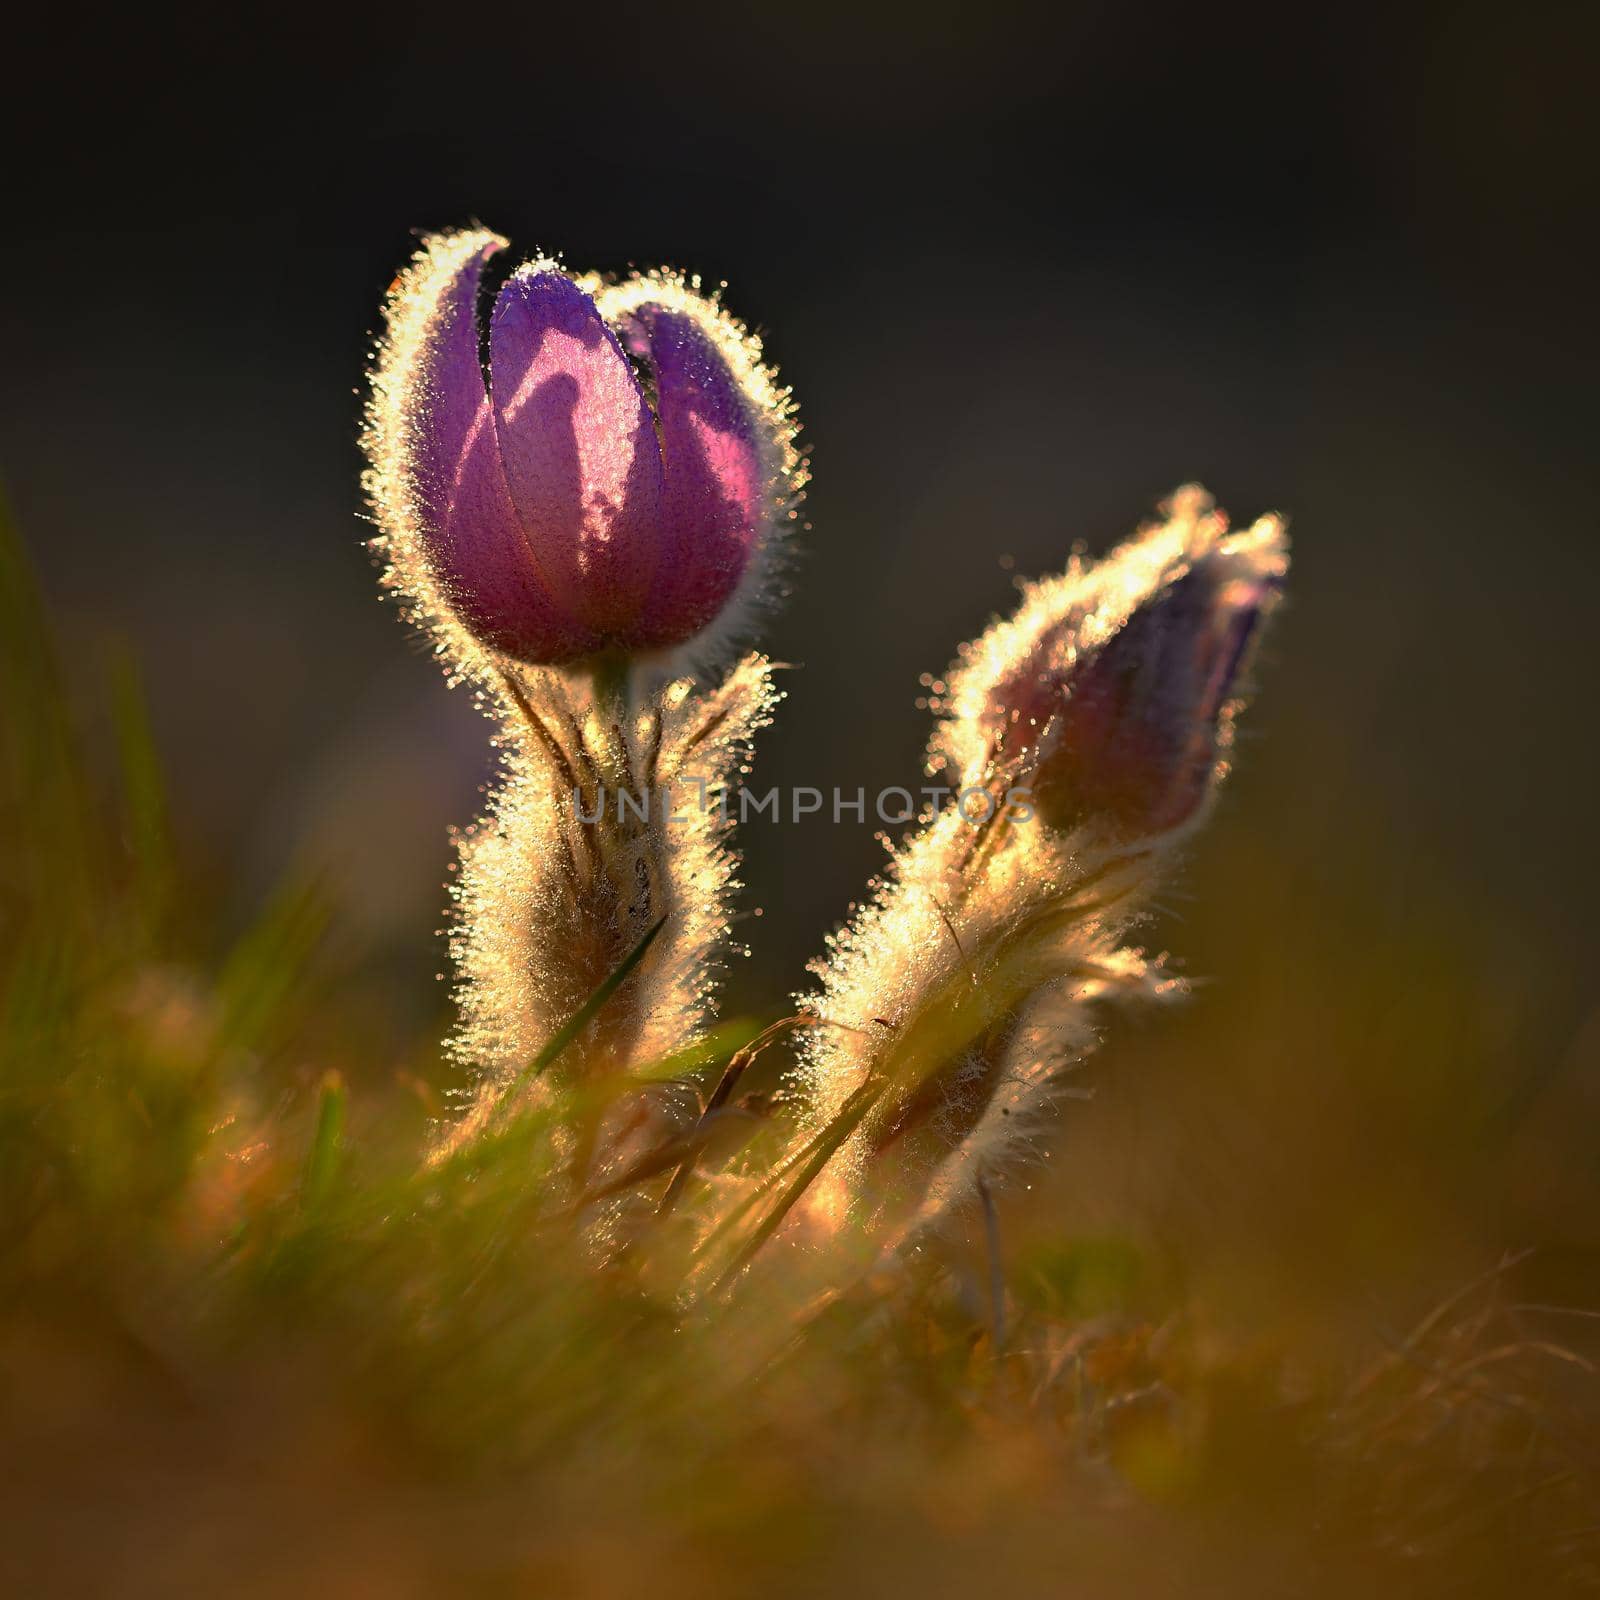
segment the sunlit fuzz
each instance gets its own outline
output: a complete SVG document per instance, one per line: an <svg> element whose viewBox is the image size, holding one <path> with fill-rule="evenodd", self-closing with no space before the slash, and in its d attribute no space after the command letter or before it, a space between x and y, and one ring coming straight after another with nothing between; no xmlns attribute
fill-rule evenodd
<svg viewBox="0 0 1600 1600"><path fill-rule="evenodd" d="M961 787L989 784L1002 771L1031 786L1039 803L1056 826L1094 819L1097 827L1130 838L1159 835L1197 817L1214 786L1228 748L1241 668L1258 627L1277 600L1289 561L1282 519L1268 516L1236 535L1202 489L1189 485L1171 497L1162 522L1146 527L1102 562L1086 565L1076 557L1063 574L1026 585L1020 608L962 649L933 705L943 714L930 750L930 767Z"/></svg>
<svg viewBox="0 0 1600 1600"><path fill-rule="evenodd" d="M1130 943L1179 840L1187 836L1222 775L1250 643L1277 597L1288 563L1283 523L1272 517L1235 536L1201 490L1184 489L1164 509L1167 516L1094 566L1075 559L1064 575L1028 586L1019 611L964 648L944 690L929 764L970 795L966 814L949 807L893 852L889 870L816 967L821 989L800 1002L823 1020L810 1034L795 1095L804 1108L793 1139L808 1186L779 1237L800 1245L853 1223L881 1241L903 1239L1015 1163L1049 1122L1068 1072L1094 1046L1107 1005L1175 999L1183 985Z"/></svg>
<svg viewBox="0 0 1600 1600"><path fill-rule="evenodd" d="M584 678L532 668L507 677L503 777L486 818L461 836L452 939L460 1022L451 1047L470 1079L467 1113L446 1131L443 1149L458 1149L497 1116L536 1099L551 1082L584 1084L602 1108L612 1096L626 1101L620 1117L652 1124L629 1129L631 1142L671 1136L689 1105L652 1092L641 1099L635 1072L681 1056L700 1040L728 941L730 899L737 886L730 824L718 797L746 768L752 734L767 722L778 696L766 658L751 654L710 691L696 694L689 679L676 679L632 713L596 696ZM659 923L659 932L623 983L539 1081L528 1076L529 1065ZM623 1157L621 1146L591 1150L585 1165Z"/></svg>
<svg viewBox="0 0 1600 1600"><path fill-rule="evenodd" d="M479 321L486 266L507 242L491 232L471 231L432 235L390 289L374 367L364 443L385 583L427 631L451 673L489 679L505 662L551 665L610 652L659 655L694 641L701 655L740 631L772 578L803 482L791 399L762 360L759 344L694 280L661 271L614 283L572 276L550 259L525 262L500 286L486 321Z"/></svg>
<svg viewBox="0 0 1600 1600"><path fill-rule="evenodd" d="M675 1137L692 1095L642 1086L635 1069L676 1059L700 1037L727 937L735 861L716 793L738 772L776 697L765 659L749 655L709 692L696 687L768 599L804 480L792 404L749 334L695 280L661 270L612 282L539 258L499 275L504 238L477 230L431 235L389 290L363 439L385 583L427 633L452 680L470 680L499 726L505 770L486 817L461 836L451 940L461 1021L451 1047L471 1076L467 1112L447 1130L440 1151L459 1150L493 1121L580 1084L583 1113L572 1118L569 1175L579 1188L632 1146Z"/></svg>

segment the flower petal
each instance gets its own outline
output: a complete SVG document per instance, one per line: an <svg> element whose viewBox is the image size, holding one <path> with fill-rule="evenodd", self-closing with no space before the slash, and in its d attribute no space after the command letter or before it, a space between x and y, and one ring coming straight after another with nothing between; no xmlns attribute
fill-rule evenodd
<svg viewBox="0 0 1600 1600"><path fill-rule="evenodd" d="M1279 579L1253 561L1214 549L1132 613L1125 625L1068 675L1054 733L1057 746L1054 775L1080 815L1096 817L1124 837L1155 835L1179 826L1197 813L1207 798L1223 744L1223 719L1261 614L1277 595Z"/></svg>
<svg viewBox="0 0 1600 1600"><path fill-rule="evenodd" d="M558 270L523 268L504 285L495 307L490 332L490 363L494 424L509 489L538 572L558 605L613 641L625 633L642 604L662 554L660 542L661 459L651 415L627 359L587 293Z"/></svg>
<svg viewBox="0 0 1600 1600"><path fill-rule="evenodd" d="M441 285L431 315L409 402L413 410L414 476L423 510L438 525L447 516L463 451L488 398L477 349L476 299L484 265L505 246L500 239L485 235L475 249L461 261L453 276Z"/></svg>
<svg viewBox="0 0 1600 1600"><path fill-rule="evenodd" d="M469 257L438 299L416 376L413 471L430 559L447 597L469 628L488 645L526 661L564 660L594 648L597 641L575 618L557 607L540 582L504 479L479 354L476 301L483 265L502 245L491 239Z"/></svg>
<svg viewBox="0 0 1600 1600"><path fill-rule="evenodd" d="M661 520L666 556L647 596L631 642L640 647L677 643L693 634L719 613L741 581L760 540L765 517L767 488L760 429L755 410L712 336L688 313L647 302L628 314L619 330L629 352L646 362L653 375L665 479Z"/></svg>
<svg viewBox="0 0 1600 1600"><path fill-rule="evenodd" d="M548 663L572 659L600 648L600 636L554 602L543 581L507 488L489 403L486 398L463 450L435 563L449 600L471 630L487 644L525 662Z"/></svg>

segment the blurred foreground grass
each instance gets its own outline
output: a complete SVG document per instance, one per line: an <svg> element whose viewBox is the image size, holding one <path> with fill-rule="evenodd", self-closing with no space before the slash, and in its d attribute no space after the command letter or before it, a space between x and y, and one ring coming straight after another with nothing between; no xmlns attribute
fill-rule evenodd
<svg viewBox="0 0 1600 1600"><path fill-rule="evenodd" d="M19 543L0 529L0 1582L14 1595L568 1595L1552 1593L1600 1588L1600 1407L1584 1308L1529 1306L1552 1281L1484 1229L1404 1319L1352 1295L1348 1256L1364 1237L1417 1234L1440 1194L1405 1167L1416 1130L1467 1152L1457 1171L1488 1170L1484 1130L1506 1115L1494 1074L1462 1066L1499 1046L1402 961L1353 962L1361 910L1306 930L1335 997L1391 975L1394 1026L1375 1039L1291 988L1256 1000L1289 1009L1278 1032L1348 1056L1353 1084L1395 1081L1386 1122L1366 1126L1359 1156L1331 1163L1310 1137L1374 1102L1308 1079L1300 1116L1264 1123L1247 1056L1228 1081L1154 1079L1191 1116L1217 1128L1216 1167L1279 1166L1281 1211L1230 1216L1227 1185L1181 1150L1144 1145L1132 1183L1160 1170L1158 1226L1078 1210L1075 1227L1007 1210L1008 1340L993 1348L981 1250L961 1239L902 1282L871 1285L795 1335L758 1303L682 1316L627 1260L597 1274L532 1213L547 1153L540 1124L526 1119L446 1165L422 1162L446 1074L428 1043L392 1062L348 1018L321 952L329 914L313 884L287 884L230 948L216 950L203 897L187 883L132 662L113 661L102 680L110 737L84 740ZM1082 1179L1115 1190L1120 1149L1115 1094L1081 1118L1066 1147ZM1292 911L1261 885L1228 910L1255 939ZM1228 1275L1217 1262L1273 1239L1290 1266ZM1137 1068L1146 1042L1126 1040L1116 1058ZM1228 1055L1199 1033L1199 1058Z"/></svg>

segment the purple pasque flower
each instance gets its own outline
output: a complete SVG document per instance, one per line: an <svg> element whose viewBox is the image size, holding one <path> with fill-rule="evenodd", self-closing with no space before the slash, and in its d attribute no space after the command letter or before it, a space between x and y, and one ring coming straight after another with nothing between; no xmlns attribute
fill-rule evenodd
<svg viewBox="0 0 1600 1600"><path fill-rule="evenodd" d="M1124 842L1166 835L1200 815L1223 768L1251 643L1280 594L1289 563L1282 520L1268 516L1236 535L1202 490L1190 486L1173 496L1164 522L1149 526L1099 563L1074 560L1065 573L1024 586L1024 605L965 649L937 703L946 716L935 741L932 766L962 785L1001 783L1030 790L1043 821L1063 831L1086 826L1103 838Z"/></svg>
<svg viewBox="0 0 1600 1600"><path fill-rule="evenodd" d="M1076 652L1070 666L1038 675L1021 696L1041 730L1032 784L1042 818L1060 828L1086 824L1121 842L1164 835L1198 817L1209 798L1229 743L1245 664L1263 619L1280 597L1286 565L1281 524L1267 518L1243 536L1210 543L1141 597L1109 636Z"/></svg>
<svg viewBox="0 0 1600 1600"><path fill-rule="evenodd" d="M407 524L390 541L401 588L418 597L419 612L447 610L483 648L524 663L561 663L604 652L649 653L682 645L737 608L758 585L799 482L789 405L738 324L681 278L659 273L612 285L576 279L548 260L529 261L505 280L481 326L479 303L485 265L505 244L492 234L431 238L391 299L369 433L380 519ZM405 570L407 554L425 566L426 573ZM398 495L385 474L405 479Z"/></svg>

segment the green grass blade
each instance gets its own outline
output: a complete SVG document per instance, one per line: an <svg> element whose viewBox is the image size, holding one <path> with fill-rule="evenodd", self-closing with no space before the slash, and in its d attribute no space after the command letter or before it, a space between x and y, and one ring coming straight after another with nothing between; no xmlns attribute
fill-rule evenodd
<svg viewBox="0 0 1600 1600"><path fill-rule="evenodd" d="M566 1023L561 1026L533 1059L508 1085L502 1097L502 1104L530 1081L534 1081L555 1062L638 966L665 925L667 918L664 914L643 936L617 967L593 992Z"/></svg>
<svg viewBox="0 0 1600 1600"><path fill-rule="evenodd" d="M38 918L58 927L102 926L104 918L97 902L104 851L96 831L69 715L56 641L28 555L0 496L0 852L0 894L21 899Z"/></svg>
<svg viewBox="0 0 1600 1600"><path fill-rule="evenodd" d="M342 1076L333 1069L324 1074L319 1087L316 1122L301 1184L302 1209L314 1210L326 1198L336 1174L342 1150L347 1107L347 1092Z"/></svg>
<svg viewBox="0 0 1600 1600"><path fill-rule="evenodd" d="M137 904L148 930L155 931L165 922L173 900L174 870L166 786L137 664L130 651L119 649L112 659L109 674L124 807L124 824L134 870Z"/></svg>
<svg viewBox="0 0 1600 1600"><path fill-rule="evenodd" d="M217 991L222 1016L221 1035L226 1043L252 1049L260 1048L284 1014L287 1003L305 977L306 971L331 919L325 895L317 882L291 883L278 892L256 923L242 936L228 956L218 980Z"/></svg>

